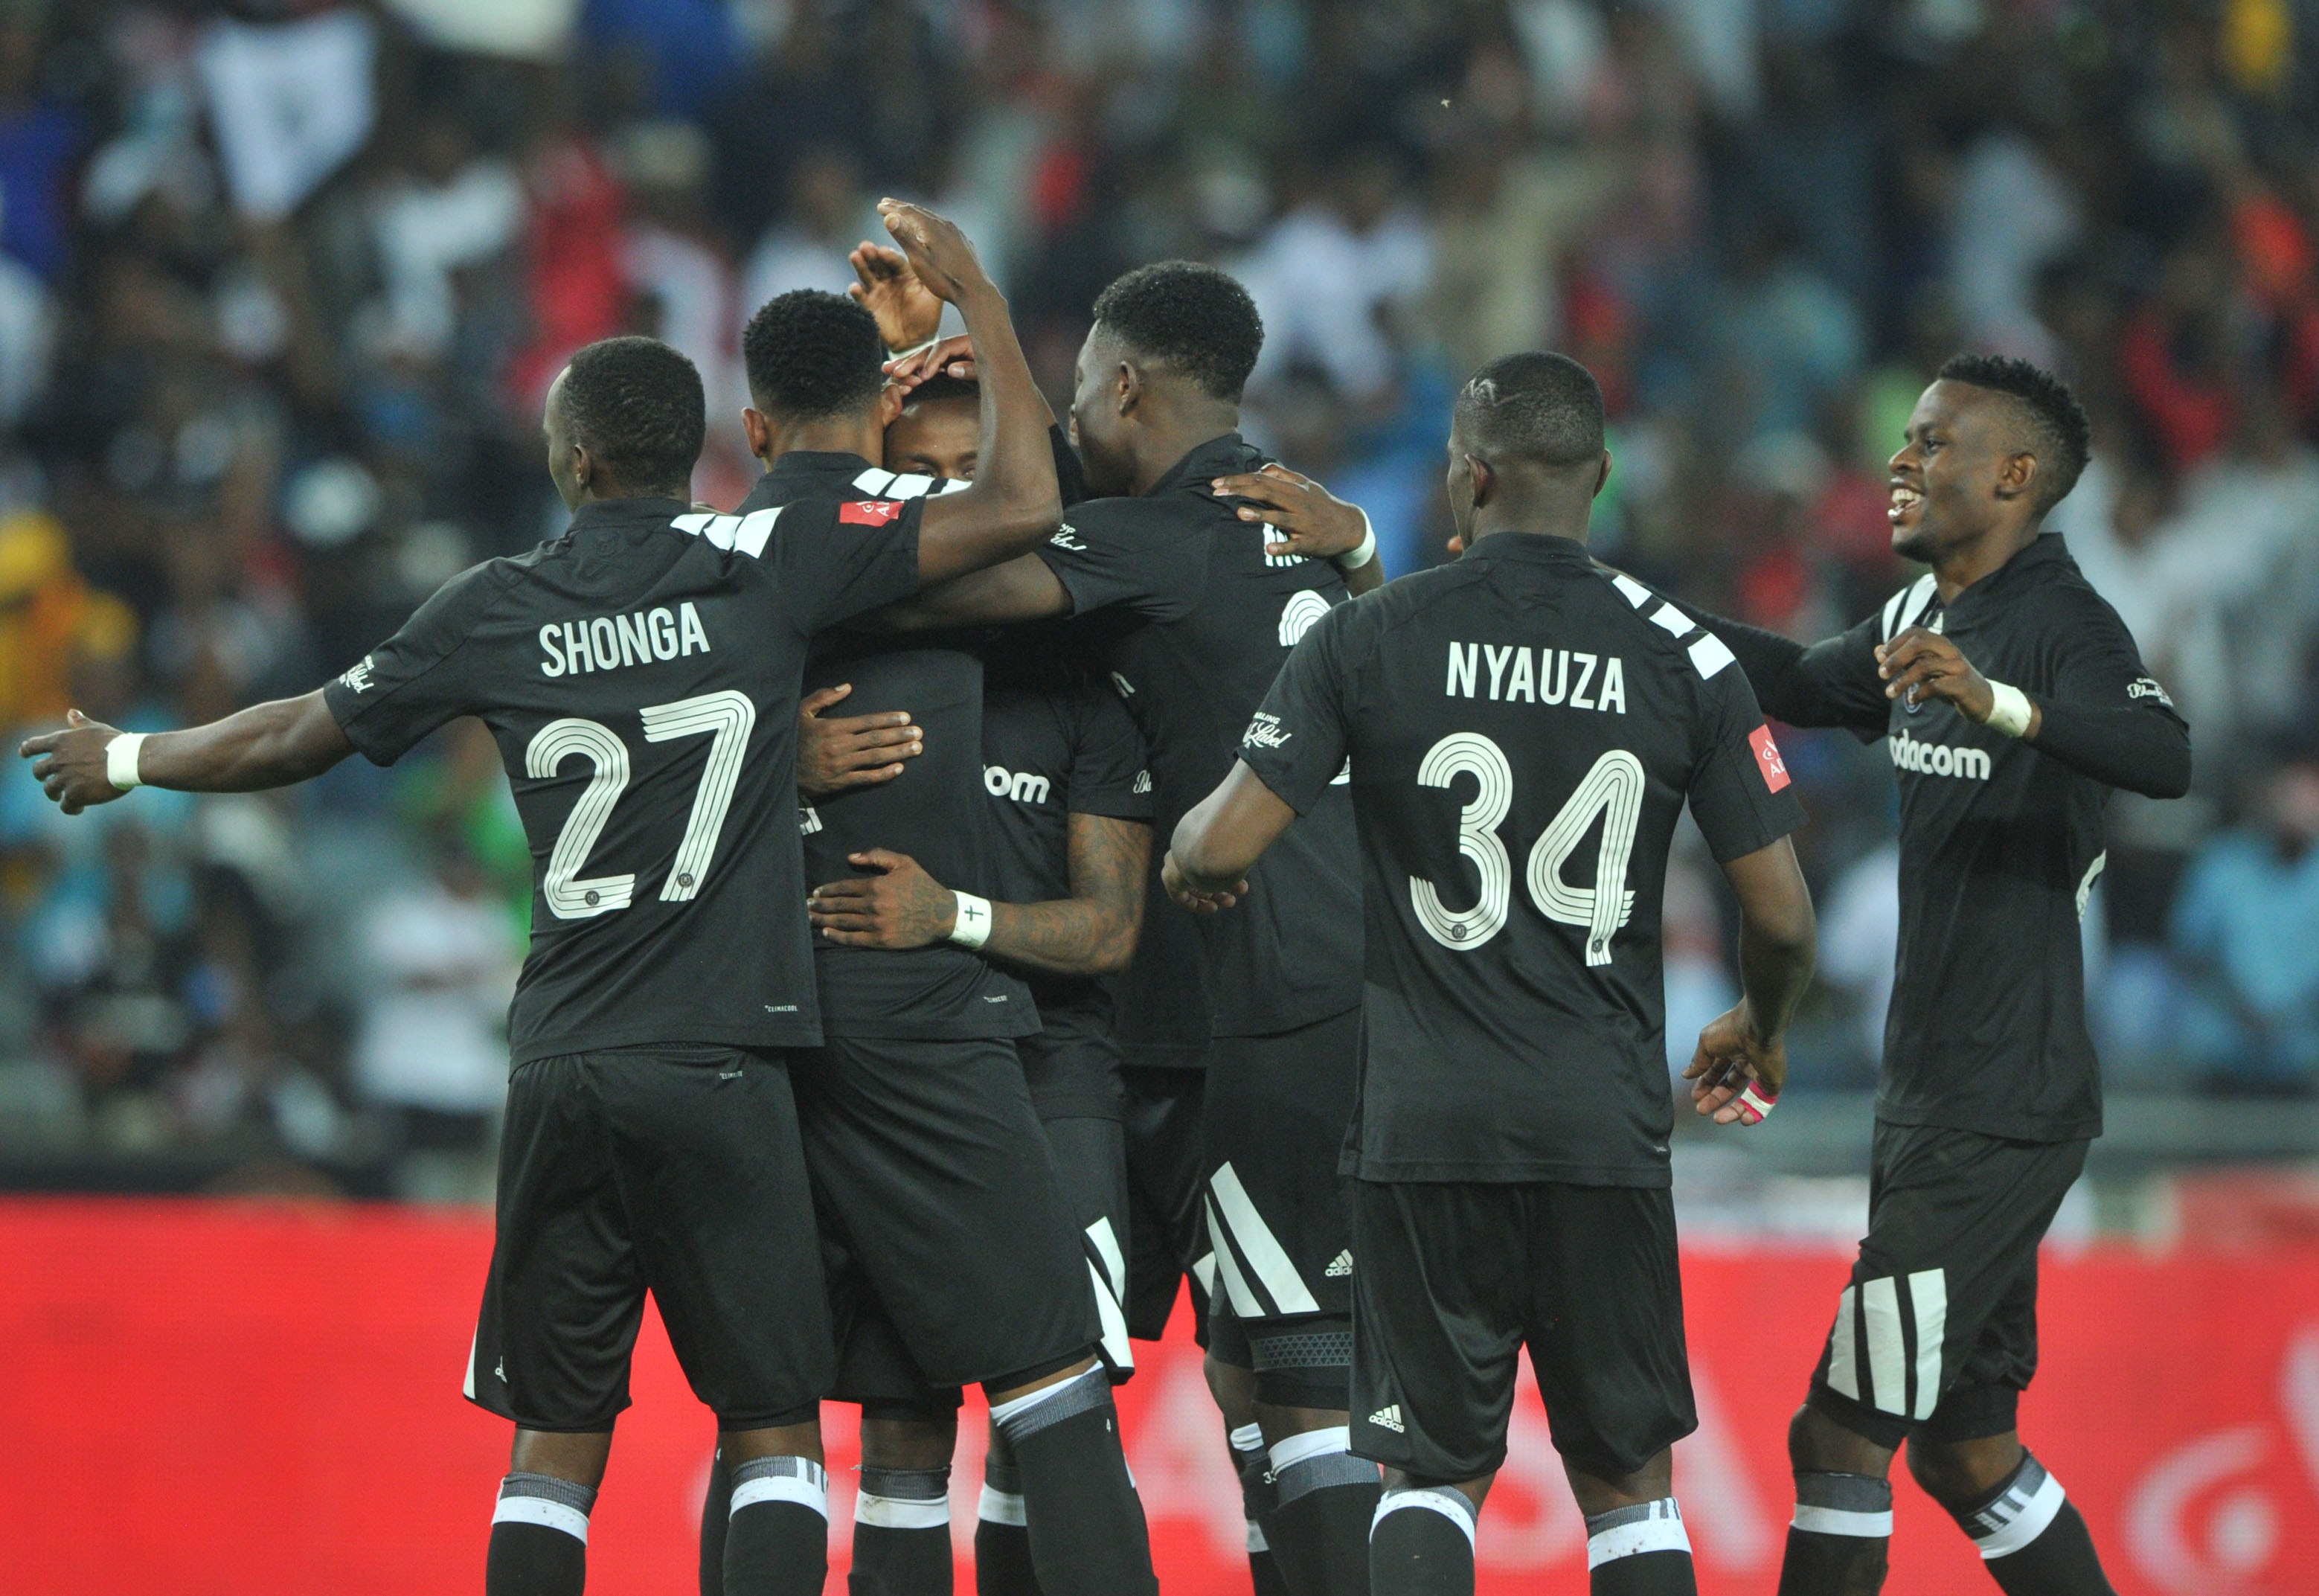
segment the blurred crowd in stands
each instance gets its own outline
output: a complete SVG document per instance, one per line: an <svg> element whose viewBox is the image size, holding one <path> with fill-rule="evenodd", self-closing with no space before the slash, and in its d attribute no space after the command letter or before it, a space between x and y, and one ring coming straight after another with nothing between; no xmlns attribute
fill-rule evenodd
<svg viewBox="0 0 2319 1596"><path fill-rule="evenodd" d="M2095 416L2097 459L2055 519L2195 728L2197 789L2170 806L2122 798L2087 941L2100 1043L2119 1087L2294 1096L2319 1080L2319 6L2307 0L528 0L0 1L0 726L49 727L69 704L131 729L162 729L312 687L358 657L447 575L561 528L537 436L538 401L566 352L608 333L654 332L690 352L709 383L713 428L696 495L729 506L747 485L737 334L753 306L788 287L841 287L881 193L926 199L961 221L1003 281L1043 383L1060 400L1094 293L1134 263L1195 255L1241 275L1268 325L1248 430L1372 512L1393 571L1443 558L1440 444L1454 384L1494 353L1549 345L1584 359L1611 396L1617 470L1595 520L1601 554L1693 601L1813 638L1864 615L1912 573L1889 555L1882 465L1931 367L1962 347L2022 354L2063 371ZM0 780L0 1183L475 1195L506 1070L498 1024L524 945L530 864L488 735L468 722L390 772L353 761L306 790L200 800L154 791L68 821L18 768ZM1823 982L1795 1050L1798 1087L1857 1090L1871 1082L1891 960L1894 788L1882 745L1799 732L1782 739L1814 818L1803 851L1824 914ZM1696 854L1669 881L1670 1049L1730 998L1721 889Z"/></svg>

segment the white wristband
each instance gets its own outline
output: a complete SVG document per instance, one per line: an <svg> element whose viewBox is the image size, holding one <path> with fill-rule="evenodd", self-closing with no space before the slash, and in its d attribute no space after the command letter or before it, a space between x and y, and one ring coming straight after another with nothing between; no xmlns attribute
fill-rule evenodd
<svg viewBox="0 0 2319 1596"><path fill-rule="evenodd" d="M1362 510L1365 531L1364 540L1357 547L1335 557L1335 563L1341 571L1349 572L1364 566L1376 556L1377 540L1367 512Z"/></svg>
<svg viewBox="0 0 2319 1596"><path fill-rule="evenodd" d="M2026 697L2017 688L1992 680L1990 684L1994 700L1991 710L1984 724L2008 737L2020 738L2028 730L2034 709Z"/></svg>
<svg viewBox="0 0 2319 1596"><path fill-rule="evenodd" d="M116 789L125 792L142 785L139 771L140 755L146 734L123 733L111 741L105 750L107 780Z"/></svg>
<svg viewBox="0 0 2319 1596"><path fill-rule="evenodd" d="M952 943L970 949L980 949L988 940L992 925L991 905L982 897L959 890L953 894L956 900L956 915L953 928L947 940Z"/></svg>

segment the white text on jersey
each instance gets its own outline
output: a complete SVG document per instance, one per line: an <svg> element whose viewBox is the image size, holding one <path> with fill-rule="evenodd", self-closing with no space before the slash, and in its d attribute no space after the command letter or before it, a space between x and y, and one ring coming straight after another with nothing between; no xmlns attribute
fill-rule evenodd
<svg viewBox="0 0 2319 1596"><path fill-rule="evenodd" d="M1917 741L1905 729L1888 742L1893 764L1899 769L1921 774L1988 780L1993 765L1989 752L1976 748L1958 747Z"/></svg>
<svg viewBox="0 0 2319 1596"><path fill-rule="evenodd" d="M1052 787L1050 779L1029 771L1011 772L998 765L988 765L984 768L983 777L987 791L995 798L1009 798L1017 803L1045 804Z"/></svg>
<svg viewBox="0 0 2319 1596"><path fill-rule="evenodd" d="M1469 698L1484 696L1493 701L1519 701L1623 714L1627 713L1622 658L1571 650L1452 642L1448 645L1445 695ZM1486 695L1480 690L1486 666Z"/></svg>
<svg viewBox="0 0 2319 1596"><path fill-rule="evenodd" d="M665 607L626 616L588 618L542 626L537 636L546 656L540 666L543 675L553 678L588 672L605 671L710 650L710 644L694 603L683 600L673 612Z"/></svg>

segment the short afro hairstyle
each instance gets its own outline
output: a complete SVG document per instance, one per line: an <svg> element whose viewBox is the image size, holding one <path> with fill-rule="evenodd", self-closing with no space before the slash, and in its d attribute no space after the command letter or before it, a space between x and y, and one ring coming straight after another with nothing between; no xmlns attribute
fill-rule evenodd
<svg viewBox="0 0 2319 1596"><path fill-rule="evenodd" d="M1264 329L1254 302L1241 284L1215 266L1178 259L1142 266L1116 278L1096 300L1093 318L1135 353L1179 371L1213 399L1237 404L1262 349Z"/></svg>
<svg viewBox="0 0 2319 1596"><path fill-rule="evenodd" d="M672 346L651 338L626 335L590 344L572 356L562 382L560 402L571 439L583 446L629 488L686 486L704 443L706 428L703 383L691 360Z"/></svg>
<svg viewBox="0 0 2319 1596"><path fill-rule="evenodd" d="M2074 488L2090 455L2091 427L2085 410L2069 387L2052 374L2023 359L1993 355L1959 354L1944 362L1936 377L2005 394L2012 399L2027 435L2023 444L2039 461L2036 511L2042 517Z"/></svg>
<svg viewBox="0 0 2319 1596"><path fill-rule="evenodd" d="M758 309L746 326L742 345L751 396L761 409L800 420L814 420L861 411L873 403L883 387L886 351L873 316L864 306L846 295L801 288L775 297Z"/></svg>
<svg viewBox="0 0 2319 1596"><path fill-rule="evenodd" d="M1478 368L1461 389L1455 405L1455 426L1484 456L1498 460L1520 459L1548 466L1566 468L1596 462L1605 445L1605 407L1600 386L1587 367L1563 354L1528 351L1501 356Z"/></svg>
<svg viewBox="0 0 2319 1596"><path fill-rule="evenodd" d="M904 401L906 407L920 403L962 401L979 403L980 390L979 382L955 377L943 371L922 383L907 394Z"/></svg>

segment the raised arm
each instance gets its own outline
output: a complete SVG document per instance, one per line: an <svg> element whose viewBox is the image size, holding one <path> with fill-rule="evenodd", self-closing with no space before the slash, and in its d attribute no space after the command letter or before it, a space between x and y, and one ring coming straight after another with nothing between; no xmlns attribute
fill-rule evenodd
<svg viewBox="0 0 2319 1596"><path fill-rule="evenodd" d="M1070 897L1024 905L988 902L943 887L907 856L877 849L851 856L852 861L881 873L818 886L808 899L808 915L820 936L844 945L894 950L955 941L1008 964L1058 975L1096 976L1124 970L1132 957L1141 927L1151 827L1145 822L1075 813L1069 816Z"/></svg>
<svg viewBox="0 0 2319 1596"><path fill-rule="evenodd" d="M1765 714L1795 726L1842 726L1865 734L1882 735L1890 713L1875 672L1873 618L1838 636L1808 646L1777 633L1703 612L1698 618L1724 642L1739 662Z"/></svg>
<svg viewBox="0 0 2319 1596"><path fill-rule="evenodd" d="M1692 1062L1685 1070L1697 1112L1723 1123L1756 1123L1769 1112L1785 1081L1784 1038L1793 1011L1808 986L1816 958L1816 919L1809 891L1788 838L1782 837L1767 846L1728 861L1722 867L1742 910L1737 959L1743 996L1740 1004L1702 1029Z"/></svg>
<svg viewBox="0 0 2319 1596"><path fill-rule="evenodd" d="M248 792L293 784L323 773L355 750L319 690L299 698L261 704L202 727L143 735L116 751L113 744L126 735L72 710L65 729L27 739L20 744L20 757L38 759L32 774L68 815L119 798L128 789L112 780L117 774L129 783L200 792Z"/></svg>
<svg viewBox="0 0 2319 1596"><path fill-rule="evenodd" d="M1162 871L1163 886L1178 903L1196 913L1212 913L1232 906L1247 891L1246 873L1297 816L1295 807L1272 791L1245 761L1237 761L1224 780L1178 824Z"/></svg>
<svg viewBox="0 0 2319 1596"><path fill-rule="evenodd" d="M960 307L976 353L980 408L978 474L971 487L926 501L919 537L920 583L929 586L1023 555L1059 525L1062 511L1047 432L1047 410L1019 347L1004 299L954 224L919 207L889 200L880 203L886 224L921 281L940 298Z"/></svg>

